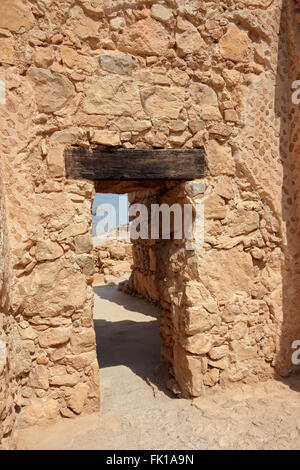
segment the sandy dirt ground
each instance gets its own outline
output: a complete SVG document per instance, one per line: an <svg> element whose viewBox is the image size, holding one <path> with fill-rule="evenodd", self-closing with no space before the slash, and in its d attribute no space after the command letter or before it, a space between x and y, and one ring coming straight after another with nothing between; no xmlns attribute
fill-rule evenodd
<svg viewBox="0 0 300 470"><path fill-rule="evenodd" d="M232 391L208 390L201 397L194 400L179 399L170 394L164 385L165 371L160 365L160 342L157 318L159 311L156 307L140 299L129 296L119 291L116 286L95 286L95 323L100 367L101 399L101 412L71 420L64 419L53 425L35 428L20 432L20 441L26 449L74 449L83 450L163 449L300 449L300 377L251 385L237 385Z"/></svg>

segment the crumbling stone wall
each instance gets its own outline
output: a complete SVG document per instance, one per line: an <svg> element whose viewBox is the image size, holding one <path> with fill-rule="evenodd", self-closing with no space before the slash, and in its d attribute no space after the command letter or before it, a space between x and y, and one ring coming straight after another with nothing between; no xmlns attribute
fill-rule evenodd
<svg viewBox="0 0 300 470"><path fill-rule="evenodd" d="M65 180L63 152L68 145L108 145L129 148L177 147L182 148L205 147L207 163L204 193L197 193L196 182L179 187L165 197L193 202L205 201L206 226L204 247L194 252L186 252L183 241L161 241L158 295L163 307L165 350L175 380L185 395L199 395L203 387L264 379L277 373L286 374L293 370L290 360L290 343L299 338L298 297L298 202L294 200L299 191L298 152L298 110L290 104L290 78L298 79L298 31L295 0L289 3L287 12L282 0L226 0L218 2L191 0L142 1L136 0L60 0L44 1L0 0L0 79L6 84L6 104L0 104L0 153L4 236L3 279L1 298L4 337L8 344L8 362L0 374L2 401L2 434L11 430L16 412L19 426L52 420L60 416L74 416L98 407L98 369L92 320L92 286L93 266L90 237L90 209L95 187L87 181L74 182ZM18 362L18 351L22 351L22 360Z"/></svg>
<svg viewBox="0 0 300 470"><path fill-rule="evenodd" d="M131 272L131 267L133 262L132 255L132 243L127 239L118 238L116 233L116 239L103 241L100 245L94 246L93 251L95 274L98 273L94 280L98 283L108 283L121 281L127 279Z"/></svg>

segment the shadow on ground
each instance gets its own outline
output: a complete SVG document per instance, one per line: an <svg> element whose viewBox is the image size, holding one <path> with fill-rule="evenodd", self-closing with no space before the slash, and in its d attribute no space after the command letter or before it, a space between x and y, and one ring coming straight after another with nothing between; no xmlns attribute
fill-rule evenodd
<svg viewBox="0 0 300 470"><path fill-rule="evenodd" d="M146 380L154 389L158 389L168 396L173 396L166 387L168 376L167 368L161 362L161 355L160 350L162 345L157 318L160 312L159 308L143 299L133 297L119 290L117 286L102 286L94 288L95 296L94 321L97 347L97 355L103 382L108 384L108 388L114 386L125 387L124 394L128 390L137 389L141 386L139 379Z"/></svg>
<svg viewBox="0 0 300 470"><path fill-rule="evenodd" d="M111 367L123 365L129 368L135 373L143 378L148 377L150 373L152 375L155 368L160 363L160 349L161 343L158 331L158 326L156 321L138 322L127 320L120 321L94 320L97 345L97 355L101 368Z"/></svg>

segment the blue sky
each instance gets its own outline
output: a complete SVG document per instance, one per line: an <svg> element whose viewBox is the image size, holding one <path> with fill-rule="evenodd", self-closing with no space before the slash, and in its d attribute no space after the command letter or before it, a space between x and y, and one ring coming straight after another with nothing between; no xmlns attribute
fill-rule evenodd
<svg viewBox="0 0 300 470"><path fill-rule="evenodd" d="M128 194L120 194L122 195L106 193L104 194L97 193L94 200L92 208L94 214L98 206L102 204L110 204L114 206L116 211L117 221L116 227L117 226L128 223ZM97 223L101 220L101 217L93 216L93 235L95 235L95 231ZM120 211L119 208L120 198L122 198L121 207ZM123 208L126 206L127 210Z"/></svg>

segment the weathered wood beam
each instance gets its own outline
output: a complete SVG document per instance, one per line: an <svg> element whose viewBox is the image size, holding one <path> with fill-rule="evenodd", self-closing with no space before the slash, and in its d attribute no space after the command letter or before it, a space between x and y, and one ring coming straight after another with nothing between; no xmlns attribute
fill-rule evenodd
<svg viewBox="0 0 300 470"><path fill-rule="evenodd" d="M132 180L190 180L204 177L205 172L204 148L188 150L160 149L147 150L124 149L109 149L97 148L90 150L78 147L74 147L65 151L65 157L66 177L76 179L81 178L93 180L111 180L115 181Z"/></svg>

